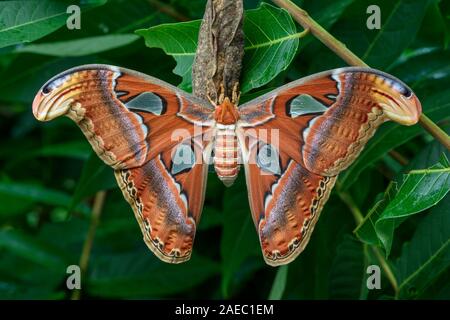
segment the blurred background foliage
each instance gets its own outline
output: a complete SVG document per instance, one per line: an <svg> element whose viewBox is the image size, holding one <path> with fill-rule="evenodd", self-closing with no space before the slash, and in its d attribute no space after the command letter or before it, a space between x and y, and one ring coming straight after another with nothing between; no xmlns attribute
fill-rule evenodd
<svg viewBox="0 0 450 320"><path fill-rule="evenodd" d="M77 1L35 1L0 1L0 200L0 298L25 299L69 299L72 293L66 289L66 266L78 263L90 223L93 199L98 190L108 190L86 273L82 279L82 298L213 298L332 299L450 299L450 184L449 153L419 126L403 127L391 123L383 125L354 164L341 175L304 253L287 267L273 268L264 264L249 210L243 173L232 188L226 189L213 173L209 176L205 207L195 243L192 261L179 265L163 264L146 248L133 213L116 186L112 171L99 161L76 126L66 119L41 124L31 114L31 102L38 89L52 76L70 67L88 63L105 63L135 69L190 90L190 72L199 24L206 0L94 0L78 1L82 11L80 31L65 28L67 6ZM424 112L448 132L450 128L450 51L450 1L424 0L303 0L297 2L316 20L369 64L395 75L410 85L422 101ZM242 77L243 101L253 98L270 89L312 73L346 65L338 57L310 35L300 37L301 28L282 10L256 0L246 0L246 58ZM382 266L381 290L368 290L366 267L373 264ZM381 8L381 30L368 30L366 8L373 3Z"/></svg>

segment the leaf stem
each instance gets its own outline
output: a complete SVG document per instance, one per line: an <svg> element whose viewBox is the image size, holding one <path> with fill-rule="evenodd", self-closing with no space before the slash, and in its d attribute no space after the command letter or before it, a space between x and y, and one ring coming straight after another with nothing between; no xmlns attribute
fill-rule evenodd
<svg viewBox="0 0 450 320"><path fill-rule="evenodd" d="M99 191L96 195L94 201L92 212L91 220L88 232L85 241L83 245L82 252L80 258L79 264L81 272L81 276L84 277L86 273L89 261L90 254L92 249L94 239L97 227L99 223L102 210L104 202L106 195L106 191ZM70 300L79 300L81 295L81 290L74 290Z"/></svg>
<svg viewBox="0 0 450 320"><path fill-rule="evenodd" d="M288 11L296 21L306 29L309 29L312 34L325 45L350 65L365 67L369 66L350 50L341 42L334 37L319 24L309 16L307 12L299 7L289 0L271 0L280 7ZM450 150L450 137L438 126L430 119L426 115L422 114L419 120L420 125L432 135L432 136L449 150Z"/></svg>
<svg viewBox="0 0 450 320"><path fill-rule="evenodd" d="M445 173L450 173L450 168L442 168L440 169L424 169L412 170L407 173L408 174L410 175L415 174L428 174Z"/></svg>

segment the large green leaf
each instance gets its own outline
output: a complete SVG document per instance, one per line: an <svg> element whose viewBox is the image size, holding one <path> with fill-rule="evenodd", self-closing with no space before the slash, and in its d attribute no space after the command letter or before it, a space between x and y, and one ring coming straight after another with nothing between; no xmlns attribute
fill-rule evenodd
<svg viewBox="0 0 450 320"><path fill-rule="evenodd" d="M391 183L384 193L377 196L375 203L368 212L366 219L372 219L371 224L366 221L355 230L358 237L368 244L378 246L382 245L374 228L376 220L394 197L395 198L397 183ZM414 158L403 170L407 172L415 169L416 168L423 168L430 167L439 162L443 154L450 158L450 151L446 150L444 146L437 141L430 143L420 152ZM402 175L399 175L398 179L402 179Z"/></svg>
<svg viewBox="0 0 450 320"><path fill-rule="evenodd" d="M355 53L363 59L366 63L375 68L384 69L394 62L403 51L410 45L419 29L430 0L380 0L376 1L368 0L360 0L355 2L346 12L344 19L335 25L336 32L332 32ZM367 28L366 21L370 16L365 12L370 5L376 5L380 7L381 21L381 28L371 30Z"/></svg>
<svg viewBox="0 0 450 320"><path fill-rule="evenodd" d="M263 262L258 243L258 237L252 219L248 203L248 199L242 179L239 179L234 185L226 190L224 198L224 225L221 242L222 270L223 274L222 281L222 293L224 297L229 297L232 293L230 287L234 284L234 280L238 271L246 259L254 255L258 255L258 262L262 265Z"/></svg>
<svg viewBox="0 0 450 320"><path fill-rule="evenodd" d="M389 71L391 73L412 87L420 97L425 96L431 93L439 92L448 88L447 84L450 77L450 52L434 48L423 47L413 50L404 55Z"/></svg>
<svg viewBox="0 0 450 320"><path fill-rule="evenodd" d="M445 271L449 269L450 265L450 196L448 195L435 207L434 207L428 215L423 218L410 242L404 245L401 256L396 262L396 273L399 284L399 298L414 298L418 296Z"/></svg>
<svg viewBox="0 0 450 320"><path fill-rule="evenodd" d="M355 0L343 0L330 2L329 0L316 0L314 1L304 1L301 5L302 8L307 11L312 18L323 27L328 30L341 16L345 11Z"/></svg>
<svg viewBox="0 0 450 320"><path fill-rule="evenodd" d="M417 35L417 39L425 45L435 47L439 47L448 48L448 42L450 39L450 35L449 30L447 26L447 18L444 13L440 6L441 1L433 0L427 10L420 29Z"/></svg>
<svg viewBox="0 0 450 320"><path fill-rule="evenodd" d="M396 0L394 6L382 23L381 28L370 42L368 47L364 52L361 57L365 62L374 67L379 68L385 68L390 64L401 54L403 50L407 48L413 40L415 35L419 29L427 7L432 2L429 0Z"/></svg>
<svg viewBox="0 0 450 320"><path fill-rule="evenodd" d="M0 299L63 299L65 295L61 286L66 275L66 267L62 264L58 263L54 266L49 266L48 262L55 257L53 254L48 255L44 254L45 265L30 260L27 253L22 257L15 252L15 250L2 250L2 259L0 259L0 272L1 276L0 285ZM41 250L33 246L32 250ZM31 239L33 245L35 240Z"/></svg>
<svg viewBox="0 0 450 320"><path fill-rule="evenodd" d="M83 198L92 195L101 190L110 189L117 186L116 181L113 175L113 171L101 161L95 153L91 152L89 159L85 163L84 167L74 193L70 202L69 210L70 210L76 207Z"/></svg>
<svg viewBox="0 0 450 320"><path fill-rule="evenodd" d="M74 4L79 4L81 8L85 8L103 4L107 1L103 0L92 0L82 3L74 3L51 0L41 0L37 1L6 1L0 2L0 48L16 44L28 42L36 40L56 30L65 25L66 21L69 16L66 11L69 5Z"/></svg>
<svg viewBox="0 0 450 320"><path fill-rule="evenodd" d="M0 233L0 248L1 248L21 257L60 272L64 273L67 266L67 259L64 253L47 243L44 243L19 231L13 230L2 230Z"/></svg>
<svg viewBox="0 0 450 320"><path fill-rule="evenodd" d="M244 23L245 43L245 54L243 64L241 91L245 93L252 89L260 87L266 84L282 71L286 69L292 61L296 54L299 43L297 29L289 14L284 11L263 3L258 9L246 11Z"/></svg>
<svg viewBox="0 0 450 320"><path fill-rule="evenodd" d="M21 199L24 201L28 201L36 203L42 203L50 205L64 207L68 207L71 200L70 196L63 192L46 188L37 184L13 182L0 182L0 193L9 196L14 197L17 199ZM76 206L76 209L85 214L87 214L90 212L90 208L84 205Z"/></svg>
<svg viewBox="0 0 450 320"><path fill-rule="evenodd" d="M330 279L334 266L333 262L336 256L337 249L341 242L344 235L349 234L354 226L354 220L346 205L337 197L332 194L330 198L326 204L309 242L305 249L295 261L291 262L289 269L288 278L283 299L328 299L330 296Z"/></svg>
<svg viewBox="0 0 450 320"><path fill-rule="evenodd" d="M58 144L52 144L36 147L38 148L30 148L24 152L22 152L13 159L7 163L4 169L8 171L13 168L21 165L25 162L40 157L55 157L70 158L82 160L87 160L90 154L91 150L86 142L74 141L67 142ZM14 152L14 148L10 151ZM0 156L1 158L1 151Z"/></svg>
<svg viewBox="0 0 450 320"><path fill-rule="evenodd" d="M54 56L63 57L68 57L81 56L99 53L128 45L136 41L139 37L133 34L119 34L115 35L108 35L84 38L80 39L47 43L31 44L17 49L16 52L23 52Z"/></svg>
<svg viewBox="0 0 450 320"><path fill-rule="evenodd" d="M293 21L287 12L264 3L257 9L247 11L244 22L244 30L246 42L242 76L241 90L245 93L252 89L257 88L269 82L282 71L286 69L293 59L297 51L299 34ZM136 33L144 37L147 45L152 48L161 48L169 55L173 56L178 64L173 72L183 78L180 87L191 92L191 70L197 46L197 42L200 20L190 22L159 25L148 29L137 30Z"/></svg>
<svg viewBox="0 0 450 320"><path fill-rule="evenodd" d="M346 235L337 248L335 256L332 263L330 277L330 299L365 299L368 293L366 281L364 246L353 237Z"/></svg>
<svg viewBox="0 0 450 320"><path fill-rule="evenodd" d="M362 224L357 228L356 232L358 236L369 243L374 243L373 228L377 237L386 250L386 254L389 255L391 248L395 229L405 218L415 214L433 206L439 202L450 190L450 166L446 160L441 162L428 169L411 171L403 177L402 181L398 183L394 181L392 188L387 191L383 201L377 203L370 213L366 216Z"/></svg>
<svg viewBox="0 0 450 320"><path fill-rule="evenodd" d="M411 46L420 27L428 5L432 0L359 0L353 2L345 11L341 18L332 28L331 33L370 66L379 69L384 70L397 60L402 52ZM316 46L314 51L308 55L310 58L308 72L314 72L343 66L343 60L330 50L323 49L323 46ZM370 5L375 5L379 6L381 13L381 24L380 29L367 29L366 22L370 15L366 13L367 9Z"/></svg>
<svg viewBox="0 0 450 320"><path fill-rule="evenodd" d="M149 0L108 0L106 4L83 13L82 24L82 28L76 32L81 37L88 37L94 35L125 33L130 33L139 28L147 28L152 25L173 21L173 19L157 10L152 5Z"/></svg>
<svg viewBox="0 0 450 320"><path fill-rule="evenodd" d="M60 58L49 59L39 56L34 59L30 59L29 56L23 55L23 57L18 57L15 62L4 72L0 74L3 80L0 84L0 100L5 101L11 101L25 103L31 111L31 104L35 95L42 85L52 77L61 72L68 69L79 65L91 63L104 63L105 61L90 57Z"/></svg>
<svg viewBox="0 0 450 320"><path fill-rule="evenodd" d="M115 298L156 298L167 295L178 293L198 285L202 283L212 276L218 273L220 269L218 265L212 261L194 255L191 260L181 265L170 265L162 262L148 252L147 248L143 248L144 250L121 254L117 253L112 255L104 254L92 257L88 281L86 289L89 295L102 297Z"/></svg>
<svg viewBox="0 0 450 320"><path fill-rule="evenodd" d="M420 170L414 170L408 173L399 187L395 198L391 200L383 213L383 219L390 219L402 217L422 211L434 205L442 199L450 190L450 165L448 164L438 164L428 169Z"/></svg>
<svg viewBox="0 0 450 320"><path fill-rule="evenodd" d="M197 230L204 230L222 225L224 218L223 213L219 210L212 207L205 206L203 209L202 216L200 223L198 226Z"/></svg>
<svg viewBox="0 0 450 320"><path fill-rule="evenodd" d="M391 200L395 197L396 191L396 183L391 183L383 194L378 195L375 202L373 206L369 211L360 225L359 224L355 230L355 233L359 239L368 244L376 246L381 246L382 244L375 229L375 225L377 220L381 215L383 211Z"/></svg>
<svg viewBox="0 0 450 320"><path fill-rule="evenodd" d="M146 45L151 48L162 48L166 54L173 56L177 63L176 68L172 71L183 78L180 87L187 91L192 91L191 78L192 65L194 61L197 44L198 33L200 26L200 21L191 21L193 22L188 22L168 24L164 24L146 29L137 30L136 33L144 37Z"/></svg>

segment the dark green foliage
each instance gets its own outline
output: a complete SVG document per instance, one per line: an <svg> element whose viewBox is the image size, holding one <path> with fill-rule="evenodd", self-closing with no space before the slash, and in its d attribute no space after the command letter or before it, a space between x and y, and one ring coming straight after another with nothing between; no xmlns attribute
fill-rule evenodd
<svg viewBox="0 0 450 320"><path fill-rule="evenodd" d="M0 2L0 125L2 136L0 146L0 298L68 299L72 293L66 289L66 266L78 263L89 226L94 195L101 190L109 190L95 237L87 274L82 279L82 296L87 298L204 298L367 299L400 298L449 299L450 257L450 180L449 153L419 126L404 127L391 123L383 125L354 164L342 174L305 251L290 266L274 269L264 264L249 209L243 172L232 188L225 188L213 173L209 177L205 206L195 243L192 261L179 265L163 264L146 248L133 213L116 186L112 171L93 155L87 142L75 125L66 119L43 124L36 121L31 114L31 102L38 89L48 78L70 67L87 63L108 63L138 70L190 90L191 68L199 25L198 21L179 23L172 17L155 9L148 0L83 0L81 30L67 30L65 26L67 2L53 0ZM339 0L294 1L369 64L398 76L413 88L423 103L424 112L446 130L450 132L450 54L448 50L450 5L436 0ZM246 51L242 75L243 101L287 82L315 72L346 65L312 36L298 37L302 30L284 11L256 0L244 0L248 18L245 23ZM380 263L382 256L397 281L396 291L383 268L380 290L367 290L367 266ZM165 2L191 21L201 18L206 0L172 0ZM382 30L368 30L366 8L373 4L381 6ZM402 165L387 153L394 149L410 162ZM357 210L366 217L358 227L352 215ZM342 197L350 197L354 207L349 207ZM14 16L17 5L22 8L20 17Z"/></svg>

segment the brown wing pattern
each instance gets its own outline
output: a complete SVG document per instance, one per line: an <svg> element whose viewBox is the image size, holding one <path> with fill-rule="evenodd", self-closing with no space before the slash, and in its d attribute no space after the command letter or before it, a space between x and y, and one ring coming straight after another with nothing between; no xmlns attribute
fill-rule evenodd
<svg viewBox="0 0 450 320"><path fill-rule="evenodd" d="M214 108L180 91L174 87L157 79L130 70L104 65L88 65L75 68L58 75L45 84L36 97L33 104L33 113L38 120L46 121L65 115L75 121L81 129L97 154L104 162L115 169L117 181L127 200L131 205L144 235L145 242L158 257L167 262L178 263L189 259L195 232L195 225L199 220L203 204L207 166L202 160L203 156L209 157L206 147L212 131Z"/></svg>
<svg viewBox="0 0 450 320"><path fill-rule="evenodd" d="M249 195L249 200L252 213L259 235L264 258L267 264L274 266L287 263L291 261L300 254L308 242L323 206L327 200L337 177L324 177L311 172L288 156L282 149L277 148L269 142L250 138L245 141L248 152L245 167L245 172ZM268 157L266 151L267 145L273 146ZM265 161L260 157L266 157Z"/></svg>
<svg viewBox="0 0 450 320"><path fill-rule="evenodd" d="M238 134L242 151L247 160L246 173L253 218L259 232L261 245L266 262L271 265L287 264L298 255L306 245L323 206L334 184L337 175L352 163L381 123L390 119L405 125L416 124L421 112L420 103L412 91L398 79L376 70L365 68L344 68L321 73L289 84L242 106L239 110L241 120L238 124ZM262 149L256 146L261 144L271 146ZM277 170L271 170L277 162L280 164ZM270 157L263 151L271 149Z"/></svg>
<svg viewBox="0 0 450 320"><path fill-rule="evenodd" d="M130 168L140 166L157 155L166 148L170 148L179 141L171 136L177 129L185 131L192 135L200 135L211 126L213 108L183 93L174 87L157 79L132 71L112 66L98 65L88 65L75 68L58 75L45 84L36 96L33 105L33 111L36 118L42 121L48 121L63 115L67 116L77 123L100 158L115 169Z"/></svg>
<svg viewBox="0 0 450 320"><path fill-rule="evenodd" d="M126 199L132 207L143 234L145 243L161 260L171 263L180 263L186 261L190 258L197 225L199 221L203 206L208 165L203 161L204 149L208 150L208 146L202 144L203 142L190 139L177 145L173 151L169 150L165 151L142 166L135 168L115 171L117 181ZM179 163L177 169L172 153L176 151L181 148L185 152L192 151L191 160Z"/></svg>

